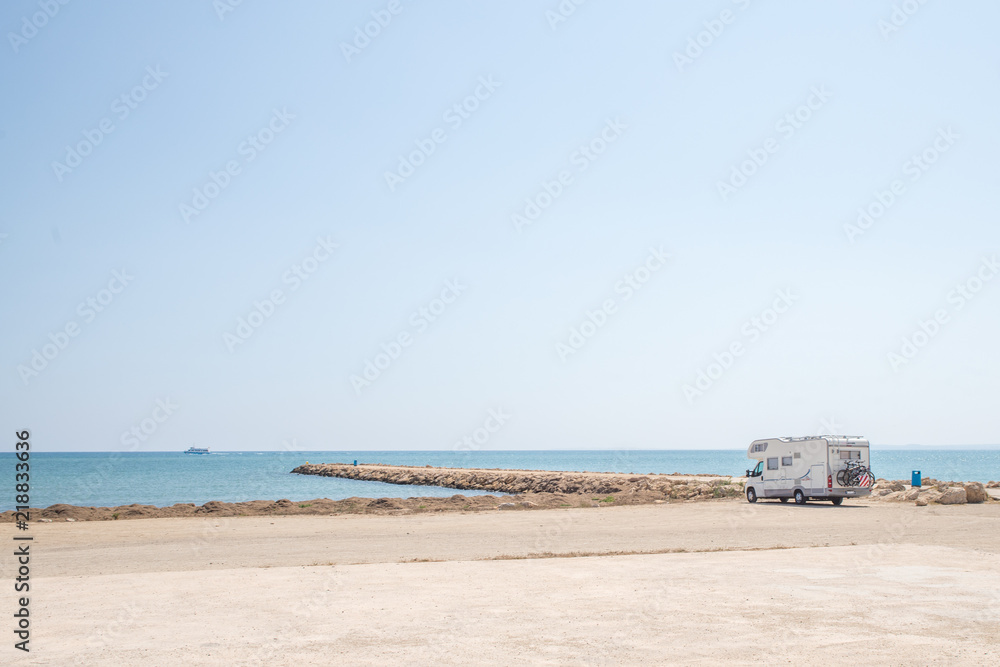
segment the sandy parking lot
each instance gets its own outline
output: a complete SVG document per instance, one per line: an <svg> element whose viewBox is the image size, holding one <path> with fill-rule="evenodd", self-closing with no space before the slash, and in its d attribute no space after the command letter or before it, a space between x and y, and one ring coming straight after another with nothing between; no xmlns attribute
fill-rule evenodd
<svg viewBox="0 0 1000 667"><path fill-rule="evenodd" d="M861 502L839 508L722 501L629 507L408 516L256 517L217 519L165 519L34 525L31 656L3 647L3 661L18 664L487 664L620 664L729 661L739 663L864 660L895 664L986 664L1000 660L1000 505L923 507Z"/></svg>

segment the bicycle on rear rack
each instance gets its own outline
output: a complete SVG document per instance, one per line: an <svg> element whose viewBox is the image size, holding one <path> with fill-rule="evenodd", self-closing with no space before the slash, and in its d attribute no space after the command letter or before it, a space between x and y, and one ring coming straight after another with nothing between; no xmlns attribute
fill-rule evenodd
<svg viewBox="0 0 1000 667"><path fill-rule="evenodd" d="M870 469L859 460L853 460L846 463L845 467L838 472L836 478L839 485L846 487L871 487L876 479Z"/></svg>

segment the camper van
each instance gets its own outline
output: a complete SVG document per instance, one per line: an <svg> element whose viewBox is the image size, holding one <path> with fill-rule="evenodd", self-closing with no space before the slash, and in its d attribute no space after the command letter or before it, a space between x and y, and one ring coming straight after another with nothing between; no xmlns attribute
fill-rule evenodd
<svg viewBox="0 0 1000 667"><path fill-rule="evenodd" d="M832 501L834 505L840 505L844 499L870 495L875 478L870 469L869 443L867 439L855 436L815 436L811 437L790 437L755 440L748 448L747 457L758 462L754 470L747 470L746 495L748 502L753 503L759 498L775 498L782 502L792 498L800 505L811 499Z"/></svg>

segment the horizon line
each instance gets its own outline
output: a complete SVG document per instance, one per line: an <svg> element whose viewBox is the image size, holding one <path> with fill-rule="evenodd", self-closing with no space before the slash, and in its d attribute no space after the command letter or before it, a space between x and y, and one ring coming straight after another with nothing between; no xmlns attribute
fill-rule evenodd
<svg viewBox="0 0 1000 667"><path fill-rule="evenodd" d="M654 448L572 449L488 449L474 450L436 449L299 449L293 450L271 449L217 449L212 453L312 453L442 453L465 454L486 453L567 452L613 452L636 451L642 452L745 451L744 447L737 448ZM872 449L916 450L931 451L940 450L955 451L1000 450L1000 444L976 445L927 445L907 444L905 445L870 445ZM151 450L36 450L32 453L39 454L79 454L88 453L101 454L187 453L185 449ZM6 452L11 456L15 452Z"/></svg>

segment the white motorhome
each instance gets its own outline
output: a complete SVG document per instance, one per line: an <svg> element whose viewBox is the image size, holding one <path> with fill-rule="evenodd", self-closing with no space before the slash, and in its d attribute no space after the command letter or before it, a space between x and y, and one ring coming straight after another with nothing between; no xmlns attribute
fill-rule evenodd
<svg viewBox="0 0 1000 667"><path fill-rule="evenodd" d="M778 498L782 503L793 497L798 505L810 499L829 500L839 506L843 499L870 495L874 477L870 472L870 449L868 439L856 436L815 436L811 437L790 437L755 440L747 449L748 458L758 461L756 468L747 471L746 494L748 502L753 503L759 498Z"/></svg>

